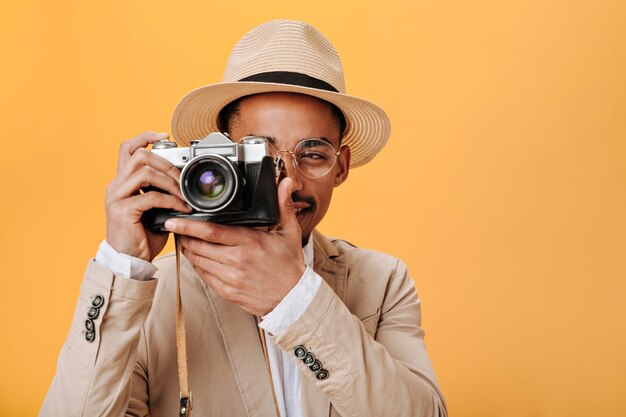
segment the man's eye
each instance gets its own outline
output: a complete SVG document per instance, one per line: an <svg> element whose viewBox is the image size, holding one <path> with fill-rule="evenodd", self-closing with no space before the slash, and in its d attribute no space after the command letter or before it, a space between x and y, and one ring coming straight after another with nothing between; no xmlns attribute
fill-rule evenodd
<svg viewBox="0 0 626 417"><path fill-rule="evenodd" d="M328 158L326 154L321 152L311 151L307 151L309 152L305 152L300 155L300 159L311 160L327 160Z"/></svg>

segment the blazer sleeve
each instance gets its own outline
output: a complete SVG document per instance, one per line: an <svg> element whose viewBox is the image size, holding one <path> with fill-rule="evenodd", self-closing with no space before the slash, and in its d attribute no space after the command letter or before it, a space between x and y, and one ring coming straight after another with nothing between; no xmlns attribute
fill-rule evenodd
<svg viewBox="0 0 626 417"><path fill-rule="evenodd" d="M420 326L421 318L420 302L412 280L408 275L406 267L401 261L396 260L396 266L389 280L382 304L375 315L361 319L354 315L326 282L322 283L312 303L300 318L273 340L277 345L289 352L304 376L312 380L329 398L334 408L343 416L398 416L447 417L447 409L424 344L424 333ZM321 364L327 375L326 379L321 378L301 360L296 357L295 348L300 346L312 354Z"/></svg>
<svg viewBox="0 0 626 417"><path fill-rule="evenodd" d="M130 409L131 378L139 378L135 368L141 329L150 310L158 280L139 281L117 276L101 265L91 260L86 270L70 331L59 356L56 373L40 411L40 416L99 416L148 415L148 409L145 401L133 401ZM134 393L139 398L143 397L138 393Z"/></svg>

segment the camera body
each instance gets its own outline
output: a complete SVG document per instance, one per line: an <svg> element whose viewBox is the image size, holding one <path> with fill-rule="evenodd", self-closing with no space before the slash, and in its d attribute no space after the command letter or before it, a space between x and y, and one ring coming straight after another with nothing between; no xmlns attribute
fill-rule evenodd
<svg viewBox="0 0 626 417"><path fill-rule="evenodd" d="M160 141L153 144L152 153L165 159L181 170L180 181L180 188L185 201L193 208L193 212L189 214L166 209L155 208L145 212L142 221L150 231L166 231L164 224L167 219L174 217L225 224L255 226L270 226L278 223L278 206L275 164L267 140L263 138L248 138L239 143L234 143L223 133L211 133L202 140L192 142L190 147L180 147L174 142L167 140Z"/></svg>

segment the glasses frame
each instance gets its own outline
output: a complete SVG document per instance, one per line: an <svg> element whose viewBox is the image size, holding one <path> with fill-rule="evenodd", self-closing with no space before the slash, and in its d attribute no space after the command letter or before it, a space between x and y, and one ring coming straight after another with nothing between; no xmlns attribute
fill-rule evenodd
<svg viewBox="0 0 626 417"><path fill-rule="evenodd" d="M274 150L276 154L274 161L278 171L285 163L281 155L286 153L291 155L292 164L297 171L304 176L311 179L318 179L328 174L333 169L337 162L338 158L341 153L341 149L336 150L333 145L326 141L318 138L306 138L301 140L294 146L294 150L278 149L274 146L268 138L256 136L247 136L239 140L254 138L262 138L266 140ZM329 167L327 171L322 174L315 176L313 176L302 171L298 163L294 153L295 149L303 143L312 140L323 142L329 146L333 151L335 158L333 162Z"/></svg>

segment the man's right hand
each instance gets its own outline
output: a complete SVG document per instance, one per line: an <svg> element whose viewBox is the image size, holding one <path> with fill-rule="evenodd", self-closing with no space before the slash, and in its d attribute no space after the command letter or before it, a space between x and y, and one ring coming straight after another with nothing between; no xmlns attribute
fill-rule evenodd
<svg viewBox="0 0 626 417"><path fill-rule="evenodd" d="M106 215L106 240L116 251L151 262L167 243L167 234L155 233L146 230L141 220L142 214L152 208L165 208L187 213L193 210L184 202L179 185L180 171L172 164L147 150L145 146L170 137L167 133L145 132L123 143L120 147L117 175L107 188L105 201ZM154 191L141 192L145 187L154 187L165 192Z"/></svg>

